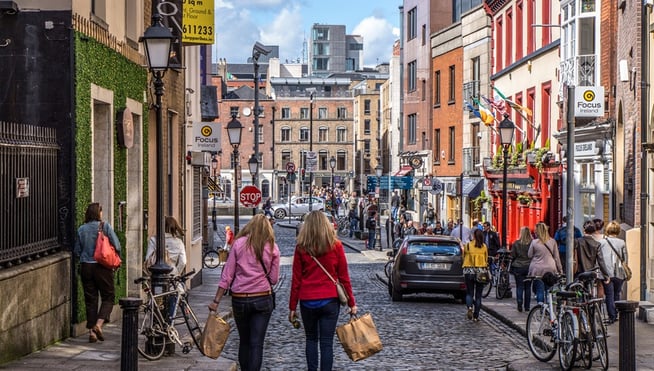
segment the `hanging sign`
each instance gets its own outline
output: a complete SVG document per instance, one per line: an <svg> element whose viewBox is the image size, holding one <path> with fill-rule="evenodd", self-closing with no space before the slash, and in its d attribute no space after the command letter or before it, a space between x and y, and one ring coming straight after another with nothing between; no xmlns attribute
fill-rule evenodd
<svg viewBox="0 0 654 371"><path fill-rule="evenodd" d="M575 117L599 117L604 116L604 86L577 86L575 89L574 112Z"/></svg>

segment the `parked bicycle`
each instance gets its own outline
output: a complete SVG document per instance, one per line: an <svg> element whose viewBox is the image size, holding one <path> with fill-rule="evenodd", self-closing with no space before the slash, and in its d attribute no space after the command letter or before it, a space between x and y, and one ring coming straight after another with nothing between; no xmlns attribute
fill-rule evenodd
<svg viewBox="0 0 654 371"><path fill-rule="evenodd" d="M348 216L339 216L336 221L337 223L337 232L340 237L348 237L350 233L350 222Z"/></svg>
<svg viewBox="0 0 654 371"><path fill-rule="evenodd" d="M508 297L510 290L511 292L510 277L510 273L509 273L512 261L509 250L501 249L498 252L498 256L494 257L489 257L489 271L491 275L491 279L487 285L484 288L482 292L482 297L485 298L490 294L492 288L495 287L496 291L496 299L502 299Z"/></svg>
<svg viewBox="0 0 654 371"><path fill-rule="evenodd" d="M202 352L200 345L202 331L195 314L188 302L185 286L185 282L190 276L195 275L195 270L181 276L169 277L168 282L168 291L156 294L153 290L150 277L141 277L135 280L135 284L141 284L143 290L147 297L144 304L140 306L138 316L138 341L137 348L139 353L148 360L156 360L162 357L168 344L177 344L182 347L183 354L189 353L192 348L191 341L183 341L176 327L184 322L195 346Z"/></svg>
<svg viewBox="0 0 654 371"><path fill-rule="evenodd" d="M227 259L228 251L223 248L216 249L212 248L207 248L203 253L203 266L207 268L214 269L225 263Z"/></svg>

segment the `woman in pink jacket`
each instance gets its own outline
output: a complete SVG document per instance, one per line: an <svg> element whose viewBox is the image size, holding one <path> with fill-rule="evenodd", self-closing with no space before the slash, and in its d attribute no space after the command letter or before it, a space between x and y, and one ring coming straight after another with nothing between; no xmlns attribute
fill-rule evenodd
<svg viewBox="0 0 654 371"><path fill-rule="evenodd" d="M528 251L528 256L531 260L529 268L529 276L534 276L541 277L546 273L561 274L562 268L558 252L558 246L555 240L548 234L548 226L541 222L536 224L535 231L537 238L532 241ZM532 285L538 304L542 304L544 302L546 286L542 280L534 280Z"/></svg>

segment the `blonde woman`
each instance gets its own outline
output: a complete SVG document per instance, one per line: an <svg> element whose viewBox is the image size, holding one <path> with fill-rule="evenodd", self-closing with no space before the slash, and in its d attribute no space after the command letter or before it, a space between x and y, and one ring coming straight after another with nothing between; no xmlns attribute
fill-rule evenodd
<svg viewBox="0 0 654 371"><path fill-rule="evenodd" d="M479 315L481 304L482 294L483 288L487 283L478 282L476 278L477 273L488 272L488 251L487 246L483 243L484 237L483 232L475 227L473 234L473 239L465 245L463 256L463 264L462 264L466 289L467 320L479 321Z"/></svg>
<svg viewBox="0 0 654 371"><path fill-rule="evenodd" d="M562 274L562 268L558 251L558 246L555 240L549 234L548 227L545 223L539 222L535 228L536 238L531 243L528 252L528 256L531 260L529 267L529 275L533 276L541 277L546 273ZM535 280L532 285L538 304L544 303L546 289L545 284L542 280Z"/></svg>
<svg viewBox="0 0 654 371"><path fill-rule="evenodd" d="M296 318L296 312L298 301L300 305L300 310L306 338L305 354L309 371L319 370L331 370L333 363L333 341L340 309L340 305L336 287L330 278L314 259L320 263L333 279L339 281L345 289L349 297L348 306L352 315L358 313L349 275L347 262L342 243L336 238L333 227L322 211L312 211L306 217L302 228L299 233L293 260L291 289L289 304L289 321L293 322Z"/></svg>
<svg viewBox="0 0 654 371"><path fill-rule="evenodd" d="M531 281L524 281L528 274L531 258L527 255L532 241L531 231L527 226L520 228L519 239L512 244L511 253L512 262L511 267L511 272L514 276L516 284L516 290L517 310L522 313L524 305L524 310L528 312L530 311L531 288Z"/></svg>
<svg viewBox="0 0 654 371"><path fill-rule="evenodd" d="M620 299L623 284L626 277L621 261L628 263L628 259L625 242L623 239L618 238L621 230L620 226L616 221L612 221L605 227L606 236L600 243L599 261L601 266L606 273L606 278L602 283L604 288L605 300L610 324L614 323L617 319L617 313L615 303Z"/></svg>
<svg viewBox="0 0 654 371"><path fill-rule="evenodd" d="M256 214L236 236L224 267L218 289L213 302L208 306L211 311L217 311L219 303L227 289L231 289L231 299L234 318L240 338L238 358L241 370L260 370L262 364L264 341L265 336L274 305L272 293L272 286L278 282L279 276L280 252L275 240L273 228L264 214Z"/></svg>

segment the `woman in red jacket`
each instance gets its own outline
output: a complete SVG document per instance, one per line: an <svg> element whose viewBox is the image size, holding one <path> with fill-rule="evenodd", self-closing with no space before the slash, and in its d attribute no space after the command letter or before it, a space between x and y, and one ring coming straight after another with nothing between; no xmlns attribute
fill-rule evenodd
<svg viewBox="0 0 654 371"><path fill-rule="evenodd" d="M357 314L357 309L349 275L347 263L342 243L336 239L333 227L322 211L312 211L307 216L297 238L297 242L293 262L292 282L289 305L289 321L293 322L296 318L296 309L299 300L301 315L306 337L306 343L305 352L309 371L318 370L319 364L322 371L331 370L333 362L333 341L339 313L340 307L336 286L319 265L313 260L314 256L332 277L343 285L349 297L348 305L351 314ZM320 363L318 352L318 342L320 346Z"/></svg>

